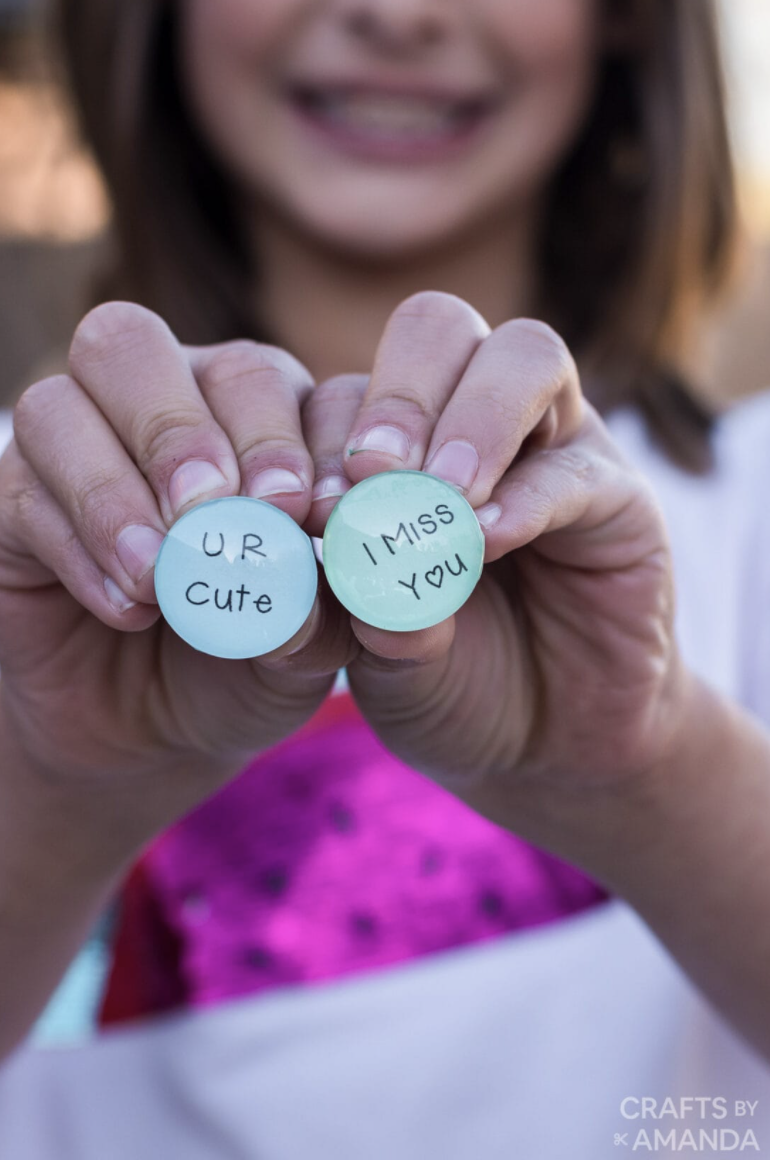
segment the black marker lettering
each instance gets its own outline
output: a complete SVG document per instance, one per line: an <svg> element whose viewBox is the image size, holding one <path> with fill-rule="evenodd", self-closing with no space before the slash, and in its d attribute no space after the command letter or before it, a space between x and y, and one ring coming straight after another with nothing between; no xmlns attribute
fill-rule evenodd
<svg viewBox="0 0 770 1160"><path fill-rule="evenodd" d="M221 610L227 610L232 611L232 590L228 590L227 600L223 605L219 603L219 591L218 587L215 591L215 596L214 598L216 607Z"/></svg>
<svg viewBox="0 0 770 1160"><path fill-rule="evenodd" d="M245 559L246 552L252 552L266 558L266 553L259 550L263 543L262 539L259 535L252 533L246 533L243 536L241 561ZM253 539L256 543L252 545L246 542Z"/></svg>
<svg viewBox="0 0 770 1160"><path fill-rule="evenodd" d="M193 600L190 594L194 588L201 586L208 589L209 585L207 583L199 581L190 585L186 591L186 598L189 603L199 606L207 604L209 601L209 596L202 600Z"/></svg>
<svg viewBox="0 0 770 1160"><path fill-rule="evenodd" d="M440 588L443 581L444 575L443 568L439 565L437 565L433 568L425 573L425 580L434 587Z"/></svg>
<svg viewBox="0 0 770 1160"><path fill-rule="evenodd" d="M458 564L458 570L456 573L450 565L448 560L445 560L445 566L451 575L458 576L464 571L468 571L467 567L457 553L455 558Z"/></svg>
<svg viewBox="0 0 770 1160"><path fill-rule="evenodd" d="M210 557L221 555L224 550L225 544L224 535L219 532L220 544L220 548L216 551L212 552L208 551L207 546L208 533L205 533L203 539L203 550L206 555Z"/></svg>
<svg viewBox="0 0 770 1160"><path fill-rule="evenodd" d="M258 599L253 602L260 613L267 613L271 611L272 605L271 599L267 594L262 594Z"/></svg>
<svg viewBox="0 0 770 1160"><path fill-rule="evenodd" d="M244 599L246 596L250 595L250 591L246 589L242 584L241 586L237 591L237 595L240 597L238 610L239 612L243 611L243 607Z"/></svg>
<svg viewBox="0 0 770 1160"><path fill-rule="evenodd" d="M416 590L416 582L417 574L413 572L412 580L411 584L400 580L397 582L401 585L404 586L413 591L415 597L419 600L421 599L419 595Z"/></svg>
<svg viewBox="0 0 770 1160"><path fill-rule="evenodd" d="M410 545L413 543L408 533L404 524L400 522L395 536L389 536L383 533L381 537L391 554L396 555L395 551L391 544L392 543L397 544L403 532L403 534Z"/></svg>
<svg viewBox="0 0 770 1160"><path fill-rule="evenodd" d="M415 527L414 523L410 523L410 528L411 528L414 535L418 541L419 541L421 537L419 535L415 528Z"/></svg>
<svg viewBox="0 0 770 1160"><path fill-rule="evenodd" d="M454 521L454 515L448 508L446 504L440 504L436 506L435 511L442 523L447 525ZM444 515L450 517L445 520Z"/></svg>
<svg viewBox="0 0 770 1160"><path fill-rule="evenodd" d="M435 520L429 514L423 514L418 517L418 523L428 535L436 532L438 526Z"/></svg>
<svg viewBox="0 0 770 1160"><path fill-rule="evenodd" d="M363 543L362 545L369 556L373 564L377 567L377 561L367 544Z"/></svg>

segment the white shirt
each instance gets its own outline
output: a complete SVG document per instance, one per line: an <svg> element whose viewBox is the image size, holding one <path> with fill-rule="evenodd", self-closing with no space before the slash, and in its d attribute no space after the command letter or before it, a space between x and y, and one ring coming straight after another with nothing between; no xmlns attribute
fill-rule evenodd
<svg viewBox="0 0 770 1160"><path fill-rule="evenodd" d="M90 1044L63 1049L24 1048L0 1073L0 1156L15 1160L246 1160L604 1160L631 1151L693 1154L687 1130L706 1153L715 1138L722 1149L755 1153L770 1148L770 1069L715 1013L636 914L620 900L542 927L328 985L274 992L103 1034ZM717 468L708 479L693 478L670 464L650 441L637 414L625 409L607 422L619 444L651 480L663 508L671 538L677 597L676 630L686 663L712 684L770 723L770 392L738 405L720 420L715 438ZM643 1096L669 1111L660 1119L640 1116ZM678 1105L681 1097L718 1098L726 1103ZM735 1101L755 1102L752 1115L735 1116ZM711 1113L724 1105L729 1115L719 1120Z"/></svg>

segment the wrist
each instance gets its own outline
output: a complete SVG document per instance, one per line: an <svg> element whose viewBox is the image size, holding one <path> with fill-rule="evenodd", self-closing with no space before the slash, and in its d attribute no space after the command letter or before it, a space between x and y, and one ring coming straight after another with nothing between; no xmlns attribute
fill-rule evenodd
<svg viewBox="0 0 770 1160"><path fill-rule="evenodd" d="M536 789L531 782L515 786L506 825L527 840L582 868L613 891L627 896L633 892L634 878L645 875L650 861L666 847L679 846L696 802L729 765L735 747L741 744L747 715L682 664L672 681L669 698L658 714L659 741L652 756L615 782L603 780L600 786L570 788L566 777L559 787Z"/></svg>
<svg viewBox="0 0 770 1160"><path fill-rule="evenodd" d="M23 898L25 907L51 892L97 888L115 878L143 845L146 837L129 813L122 818L116 817L116 803L107 791L109 787L94 780L80 783L48 774L27 754L4 722L0 729L3 756L0 771L0 884L6 896Z"/></svg>
<svg viewBox="0 0 770 1160"><path fill-rule="evenodd" d="M98 776L90 771L80 777L54 769L36 759L24 745L10 713L0 699L0 874L22 874L26 879L47 877L48 867L56 867L63 886L110 881L118 877L154 836L216 790L244 764L233 757L228 763L215 763L213 758L196 755L170 755L162 766L129 771L109 770Z"/></svg>

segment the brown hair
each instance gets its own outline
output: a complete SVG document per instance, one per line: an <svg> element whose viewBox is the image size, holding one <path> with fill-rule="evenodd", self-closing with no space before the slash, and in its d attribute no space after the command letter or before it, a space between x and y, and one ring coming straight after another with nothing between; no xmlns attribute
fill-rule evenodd
<svg viewBox="0 0 770 1160"><path fill-rule="evenodd" d="M577 355L589 398L604 412L625 402L640 408L652 433L673 460L691 471L709 468L712 413L688 388L676 366L696 308L724 282L734 248L736 211L713 0L604 0L610 17L624 20L631 34L603 60L594 106L582 135L553 181L541 242L540 316L558 328ZM253 316L255 270L240 229L230 183L198 135L183 104L176 63L174 0L59 0L60 32L83 125L104 172L113 197L119 261L104 294L139 300L163 315L182 340L199 344L246 336L274 342Z"/></svg>

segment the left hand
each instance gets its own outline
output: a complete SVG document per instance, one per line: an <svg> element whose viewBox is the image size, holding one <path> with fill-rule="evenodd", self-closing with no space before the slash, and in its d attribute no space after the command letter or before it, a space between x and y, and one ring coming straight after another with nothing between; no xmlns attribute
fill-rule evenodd
<svg viewBox="0 0 770 1160"><path fill-rule="evenodd" d="M547 787L550 794L612 789L653 767L678 740L687 675L673 635L674 596L670 555L662 516L644 478L626 461L594 408L583 398L574 361L564 342L547 325L529 320L511 320L492 330L470 304L450 294L428 291L406 299L391 315L381 340L371 376L339 376L318 386L305 405L302 425L316 468L316 495L326 481L342 478L354 483L386 469L423 469L460 485L486 531L485 571L473 594L455 616L430 629L406 633L384 632L352 618L352 627L363 647L348 669L351 691L364 714L389 750L503 824L516 825L509 808L519 787ZM342 488L330 484L328 496L315 501L305 529L320 536ZM384 424L387 450L360 446L362 438Z"/></svg>

